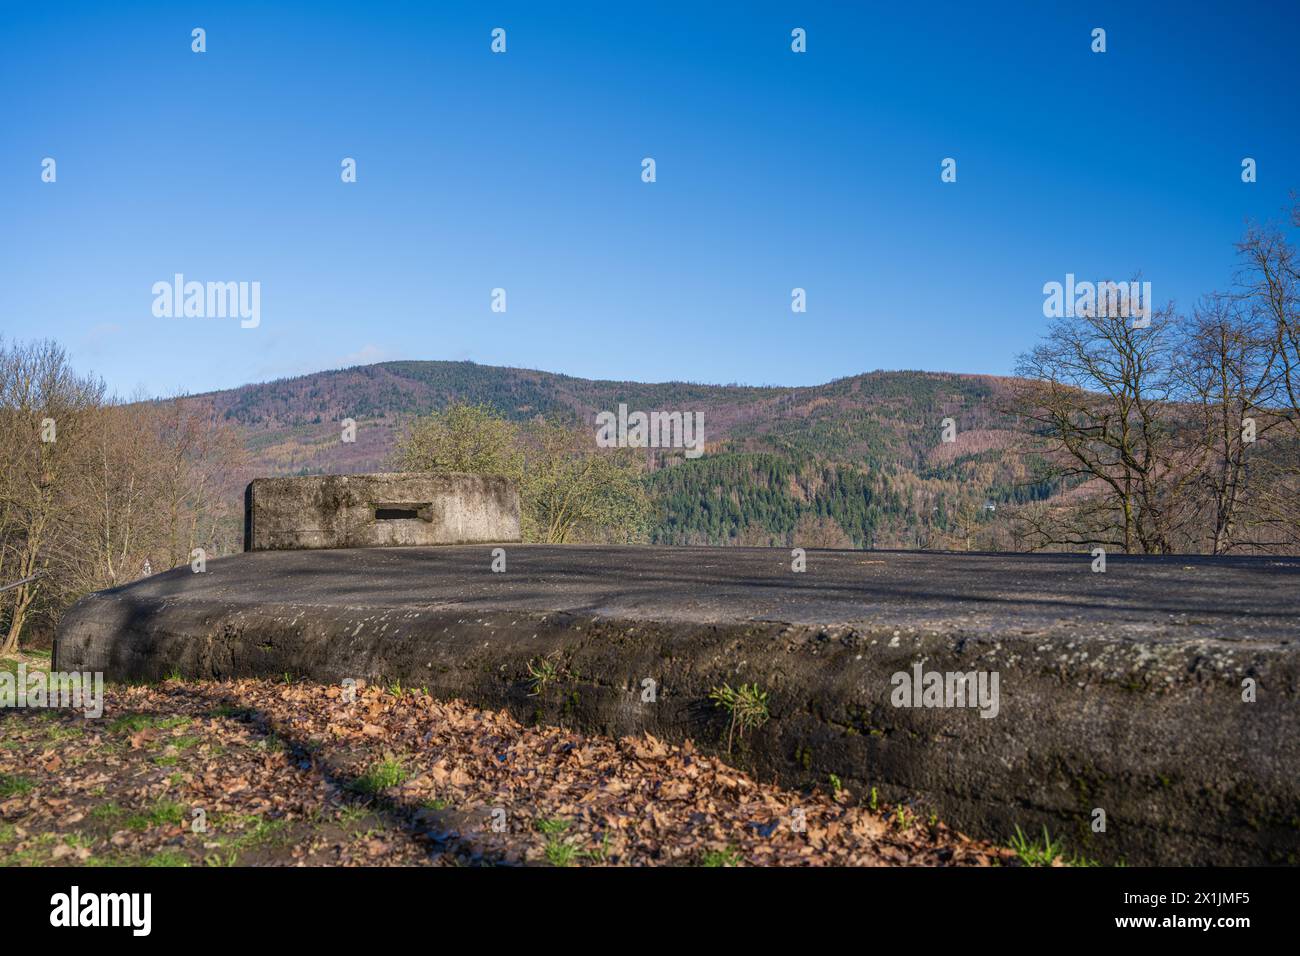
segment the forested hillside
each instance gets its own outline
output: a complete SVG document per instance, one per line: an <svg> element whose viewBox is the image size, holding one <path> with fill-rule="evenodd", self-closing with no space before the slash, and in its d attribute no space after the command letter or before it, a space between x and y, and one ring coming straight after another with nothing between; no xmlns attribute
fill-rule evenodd
<svg viewBox="0 0 1300 956"><path fill-rule="evenodd" d="M538 371L453 362L403 361L319 373L195 397L237 429L250 453L253 474L303 474L371 471L384 467L400 429L414 417L459 402L489 405L515 421L541 415L571 424L592 425L596 413L626 404L632 410L697 412L703 415L706 455L689 460L677 452L647 451L647 481L655 507L648 538L655 543L776 545L916 547L1010 547L997 508L1050 493L1050 488L1030 483L1029 463L1005 452L1011 441L1010 423L999 410L1007 379L922 372L875 372L801 388L596 381ZM357 421L355 442L341 441L342 421ZM955 421L955 442L941 442L943 419Z"/></svg>

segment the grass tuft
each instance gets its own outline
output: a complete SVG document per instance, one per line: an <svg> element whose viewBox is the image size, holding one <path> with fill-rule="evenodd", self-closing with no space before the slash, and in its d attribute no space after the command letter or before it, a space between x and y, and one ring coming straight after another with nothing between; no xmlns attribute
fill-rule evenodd
<svg viewBox="0 0 1300 956"><path fill-rule="evenodd" d="M555 660L548 656L544 658L537 658L529 662L528 669L530 677L528 682L531 689L530 696L539 696L545 688L546 684L557 680L559 676L559 669Z"/></svg>
<svg viewBox="0 0 1300 956"><path fill-rule="evenodd" d="M363 793L376 794L405 782L410 777L402 762L394 758L389 758L372 764L353 784L353 789Z"/></svg>
<svg viewBox="0 0 1300 956"><path fill-rule="evenodd" d="M0 776L0 798L6 798L28 793L35 788L35 783L27 777L5 774Z"/></svg>
<svg viewBox="0 0 1300 956"><path fill-rule="evenodd" d="M732 867L739 867L743 861L740 852L731 846L725 849L709 851L703 854L700 861L700 865L707 868Z"/></svg>
<svg viewBox="0 0 1300 956"><path fill-rule="evenodd" d="M709 699L714 702L715 706L726 710L730 716L727 751L731 752L735 732L739 727L742 737L746 730L762 726L769 718L767 692L761 691L756 683L750 685L742 684L734 690L729 684L725 683L720 687L711 688Z"/></svg>
<svg viewBox="0 0 1300 956"><path fill-rule="evenodd" d="M1065 858L1065 840L1053 840L1045 825L1042 832L1042 839L1030 841L1017 825L1016 832L1008 844L1024 865L1033 867L1050 866L1058 861L1066 866L1077 867L1093 867L1101 865L1098 861L1077 854Z"/></svg>

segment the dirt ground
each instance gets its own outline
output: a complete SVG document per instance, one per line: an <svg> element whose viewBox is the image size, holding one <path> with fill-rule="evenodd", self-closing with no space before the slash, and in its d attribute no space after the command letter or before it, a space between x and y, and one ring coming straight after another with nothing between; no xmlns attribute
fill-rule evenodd
<svg viewBox="0 0 1300 956"><path fill-rule="evenodd" d="M759 783L716 759L645 736L613 740L553 727L527 727L503 713L481 710L401 687L351 689L290 681L169 682L105 688L104 715L88 720L78 710L29 708L0 710L0 863L11 865L743 865L1015 865L1018 853L966 838L933 819L918 819L908 808L877 805L873 794L850 793L832 779L810 794ZM29 671L50 666L47 655L23 655ZM18 659L0 663L12 673Z"/></svg>

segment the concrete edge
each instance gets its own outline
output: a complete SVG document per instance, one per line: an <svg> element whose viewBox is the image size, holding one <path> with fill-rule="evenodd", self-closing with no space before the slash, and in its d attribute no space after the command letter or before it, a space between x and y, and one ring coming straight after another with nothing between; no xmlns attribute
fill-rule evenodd
<svg viewBox="0 0 1300 956"><path fill-rule="evenodd" d="M732 741L731 762L788 786L827 785L832 773L857 797L909 802L922 819L931 812L969 834L1004 842L1017 826L1035 834L1045 825L1087 856L1110 862L1225 864L1296 863L1300 855L1300 653L1289 647L1184 640L1142 644L1078 635L1071 641L867 630L750 622L705 625L510 611L476 612L437 606L396 609L289 604L251 607L210 602L136 601L118 592L87 596L66 615L55 647L59 670L103 670L111 680L158 680L174 672L194 678L298 676L329 683L351 678L427 687L435 695L510 710L516 717L616 736L648 732L673 742L691 738L704 750L726 754L728 719L708 698L712 687L754 683L767 693L770 720ZM1003 701L995 719L966 708L905 708L890 703L890 676L920 664L928 671L997 671ZM1242 701L1242 681L1249 676L1259 687L1254 703ZM1091 829L1097 808L1105 811L1106 832ZM655 702L643 702L647 679L654 682ZM556 677L538 682L535 674L553 667Z"/></svg>

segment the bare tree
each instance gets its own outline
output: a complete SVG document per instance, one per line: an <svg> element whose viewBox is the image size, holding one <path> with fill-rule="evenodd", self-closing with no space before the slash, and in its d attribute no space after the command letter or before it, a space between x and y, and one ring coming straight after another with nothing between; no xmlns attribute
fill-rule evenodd
<svg viewBox="0 0 1300 956"><path fill-rule="evenodd" d="M123 584L142 575L147 560L160 569L188 561L192 548L203 542L214 555L222 550L217 531L226 526L237 527L232 504L244 453L232 431L216 420L210 406L197 400L106 402L101 381L73 373L62 350L50 341L24 345L0 345L0 584L23 582L0 593L0 619L4 651L13 651L31 621L53 624L64 607L91 590Z"/></svg>
<svg viewBox="0 0 1300 956"><path fill-rule="evenodd" d="M839 549L854 549L853 540L830 515L820 515L805 511L800 517L795 527L788 536L788 546L793 547Z"/></svg>
<svg viewBox="0 0 1300 956"><path fill-rule="evenodd" d="M166 521L165 534L168 567L188 563L193 549L212 542L221 523L232 518L231 476L244 468L247 454L234 431L221 423L210 405L196 399L178 397L153 404L153 426L161 451L157 498Z"/></svg>
<svg viewBox="0 0 1300 956"><path fill-rule="evenodd" d="M1020 358L1016 371L1022 380L1012 387L1012 408L1027 423L1054 476L1066 485L1084 485L1086 493L1073 503L1053 509L1032 509L1025 514L1037 521L1028 534L1033 547L1106 545L1127 552L1168 553L1188 519L1186 493L1192 472L1174 437L1175 413L1170 403L1178 384L1173 374L1173 353L1179 322L1169 306L1139 320L1116 309L1094 309L1090 314L1054 319L1044 342Z"/></svg>
<svg viewBox="0 0 1300 956"><path fill-rule="evenodd" d="M1263 324L1271 329L1278 368L1280 389L1289 411L1286 419L1296 436L1300 438L1300 262L1295 247L1279 225L1272 223L1252 223L1237 246L1240 260L1234 296L1253 324ZM1300 203L1292 211L1293 224L1300 228Z"/></svg>
<svg viewBox="0 0 1300 956"><path fill-rule="evenodd" d="M0 538L4 548L4 574L26 582L4 594L7 623L1 651L15 651L28 615L42 589L61 535L66 533L77 510L70 493L82 449L92 426L90 422L103 400L104 385L98 380L74 373L62 349L49 340L28 345L0 345L0 415L3 419L0 472L0 513L6 523Z"/></svg>
<svg viewBox="0 0 1300 956"><path fill-rule="evenodd" d="M1201 525L1208 539L1204 548L1213 554L1224 554L1239 545L1256 543L1238 533L1246 506L1259 497L1251 484L1252 455L1286 419L1276 413L1279 380L1277 343L1270 323L1255 309L1244 307L1241 301L1225 295L1210 295L1197 307L1183 334L1176 366L1189 423L1187 439L1200 446L1192 464L1198 469L1197 483L1203 497Z"/></svg>
<svg viewBox="0 0 1300 956"><path fill-rule="evenodd" d="M1052 503L1018 510L1018 520L1031 546L1101 544L1136 552L1267 550L1293 549L1300 540L1300 406L1300 278L1295 248L1278 224L1251 224L1237 247L1241 262L1230 291L1207 296L1186 319L1167 308L1141 324L1109 310L1054 321L1043 343L1021 358L1017 371L1026 380L1013 387L1014 407L1032 431L1031 448L1042 451L1051 477L1060 481L1063 493ZM1292 218L1300 226L1300 203Z"/></svg>

